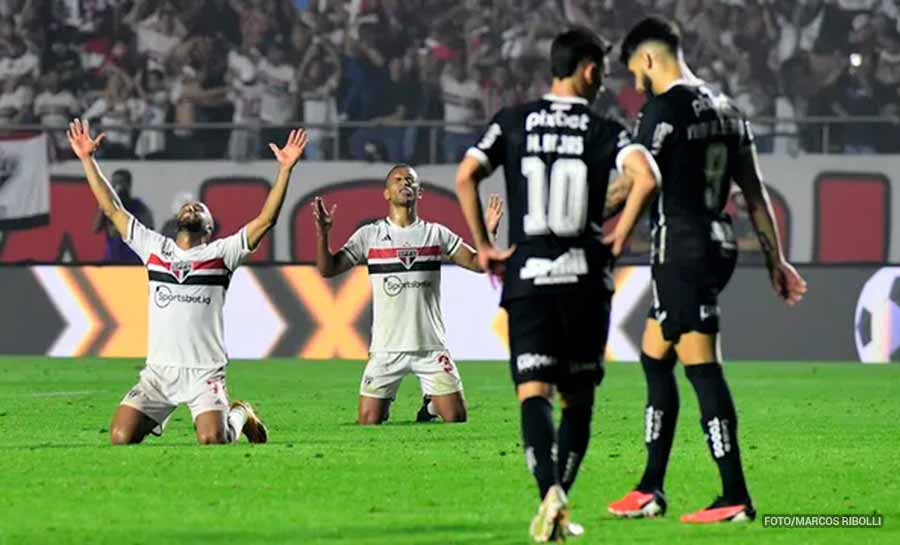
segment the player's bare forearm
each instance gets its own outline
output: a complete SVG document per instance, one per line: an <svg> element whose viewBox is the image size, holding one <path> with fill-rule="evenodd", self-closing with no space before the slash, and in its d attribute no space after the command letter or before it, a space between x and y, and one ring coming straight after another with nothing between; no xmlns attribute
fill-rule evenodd
<svg viewBox="0 0 900 545"><path fill-rule="evenodd" d="M770 267L784 261L784 257L781 239L777 227L774 213L768 193L763 182L755 149L750 148L739 155L739 163L735 180L743 193L749 215L753 224L762 250Z"/></svg>
<svg viewBox="0 0 900 545"><path fill-rule="evenodd" d="M484 272L479 264L476 251L464 243L461 243L460 247L451 258L455 264L471 271L480 273Z"/></svg>
<svg viewBox="0 0 900 545"><path fill-rule="evenodd" d="M603 214L603 219L606 220L616 215L624 206L630 191L633 184L633 179L625 172L619 174L610 184L608 188Z"/></svg>
<svg viewBox="0 0 900 545"><path fill-rule="evenodd" d="M317 268L322 276L327 278L339 275L345 272L351 268L353 264L344 252L340 251L335 254L331 252L330 247L328 232L324 231L317 234L317 239L316 262Z"/></svg>
<svg viewBox="0 0 900 545"><path fill-rule="evenodd" d="M477 186L484 177L484 171L479 162L471 157L465 157L460 164L456 178L456 186L458 199L477 248L492 244L484 219L484 215L479 196Z"/></svg>
<svg viewBox="0 0 900 545"><path fill-rule="evenodd" d="M97 201L101 211L113 224L123 238L127 236L128 225L130 217L112 186L102 173L95 159L91 156L83 159L82 163L89 186Z"/></svg>
<svg viewBox="0 0 900 545"><path fill-rule="evenodd" d="M280 166L275 182L269 192L259 215L247 224L247 231L248 243L251 249L255 249L263 238L276 224L282 208L292 172L292 167Z"/></svg>

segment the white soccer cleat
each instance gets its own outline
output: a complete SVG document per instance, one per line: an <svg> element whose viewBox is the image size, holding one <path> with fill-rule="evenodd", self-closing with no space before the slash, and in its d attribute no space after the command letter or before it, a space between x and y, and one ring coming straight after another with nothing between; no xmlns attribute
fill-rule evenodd
<svg viewBox="0 0 900 545"><path fill-rule="evenodd" d="M546 543L552 540L559 542L563 541L569 535L576 536L574 532L570 534L569 530L572 525L569 520L567 496L560 485L553 485L546 494L536 514L531 523L529 533L534 542L541 543ZM575 524L574 530L581 529L583 534L583 528Z"/></svg>

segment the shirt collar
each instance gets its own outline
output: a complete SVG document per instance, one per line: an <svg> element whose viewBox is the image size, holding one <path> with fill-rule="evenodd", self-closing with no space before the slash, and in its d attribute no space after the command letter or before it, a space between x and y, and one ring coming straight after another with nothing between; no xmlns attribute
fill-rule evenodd
<svg viewBox="0 0 900 545"><path fill-rule="evenodd" d="M575 104L589 105L589 102L585 98L572 96L560 96L548 93L543 96L543 99L548 101Z"/></svg>

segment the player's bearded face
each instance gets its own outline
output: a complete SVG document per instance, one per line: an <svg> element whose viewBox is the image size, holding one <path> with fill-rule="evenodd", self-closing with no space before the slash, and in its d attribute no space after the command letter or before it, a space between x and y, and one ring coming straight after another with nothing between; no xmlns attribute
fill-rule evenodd
<svg viewBox="0 0 900 545"><path fill-rule="evenodd" d="M177 215L178 229L186 231L193 234L206 234L207 228L207 215L210 213L202 203L192 202L194 203L187 203L182 207Z"/></svg>

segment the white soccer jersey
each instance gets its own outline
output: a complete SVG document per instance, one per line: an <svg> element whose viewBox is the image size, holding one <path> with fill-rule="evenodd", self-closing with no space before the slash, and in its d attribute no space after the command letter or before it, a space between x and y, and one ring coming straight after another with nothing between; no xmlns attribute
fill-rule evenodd
<svg viewBox="0 0 900 545"><path fill-rule="evenodd" d="M385 219L359 228L341 249L355 265L367 263L373 298L373 320L370 352L401 352L446 349L446 339L441 310L440 279L442 257L452 257L464 243L460 237L442 225L419 220L407 227L400 227Z"/></svg>
<svg viewBox="0 0 900 545"><path fill-rule="evenodd" d="M250 254L245 227L234 235L186 250L177 247L175 241L149 229L132 217L125 241L143 261L148 271L149 281L149 316L147 364L193 368L218 368L227 364L223 312L225 297L232 273Z"/></svg>

